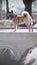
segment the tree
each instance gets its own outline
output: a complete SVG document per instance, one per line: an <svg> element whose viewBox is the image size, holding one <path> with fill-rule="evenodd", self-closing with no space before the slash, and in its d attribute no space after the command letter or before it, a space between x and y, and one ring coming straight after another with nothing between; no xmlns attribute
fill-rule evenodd
<svg viewBox="0 0 37 65"><path fill-rule="evenodd" d="M1 16L2 4L2 0L0 0L0 19L2 19Z"/></svg>
<svg viewBox="0 0 37 65"><path fill-rule="evenodd" d="M8 17L9 9L8 4L8 0L6 0L6 4L7 14L7 19Z"/></svg>
<svg viewBox="0 0 37 65"><path fill-rule="evenodd" d="M36 0L23 0L23 1L25 5L25 10L28 11L31 16L32 16L32 2Z"/></svg>

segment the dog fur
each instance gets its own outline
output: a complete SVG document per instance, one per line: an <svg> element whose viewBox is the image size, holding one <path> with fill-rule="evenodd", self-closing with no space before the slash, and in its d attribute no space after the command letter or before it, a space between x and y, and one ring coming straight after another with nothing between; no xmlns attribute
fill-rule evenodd
<svg viewBox="0 0 37 65"><path fill-rule="evenodd" d="M14 15L12 19L14 23L15 27L16 30L16 24L26 24L29 29L29 32L31 27L32 29L33 21L32 23L32 18L28 12L26 11L24 11L20 14L22 15Z"/></svg>

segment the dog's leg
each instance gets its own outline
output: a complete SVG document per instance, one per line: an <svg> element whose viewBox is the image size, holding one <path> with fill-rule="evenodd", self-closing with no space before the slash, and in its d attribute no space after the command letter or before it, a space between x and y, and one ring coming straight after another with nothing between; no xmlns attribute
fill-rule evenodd
<svg viewBox="0 0 37 65"><path fill-rule="evenodd" d="M14 32L16 32L17 28L17 24L15 24L15 28Z"/></svg>
<svg viewBox="0 0 37 65"><path fill-rule="evenodd" d="M30 31L31 27L29 23L26 23L26 25L30 33Z"/></svg>
<svg viewBox="0 0 37 65"><path fill-rule="evenodd" d="M30 31L30 26L29 28L29 33Z"/></svg>
<svg viewBox="0 0 37 65"><path fill-rule="evenodd" d="M32 30L32 26L30 22L29 27L29 32L33 31Z"/></svg>
<svg viewBox="0 0 37 65"><path fill-rule="evenodd" d="M32 27L32 31L33 33L33 29Z"/></svg>
<svg viewBox="0 0 37 65"><path fill-rule="evenodd" d="M15 28L14 32L16 32L16 25L15 23Z"/></svg>

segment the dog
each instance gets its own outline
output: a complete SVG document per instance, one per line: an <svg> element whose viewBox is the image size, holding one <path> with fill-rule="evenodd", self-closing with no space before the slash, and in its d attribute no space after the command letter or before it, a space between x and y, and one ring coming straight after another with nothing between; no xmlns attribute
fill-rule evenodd
<svg viewBox="0 0 37 65"><path fill-rule="evenodd" d="M24 11L20 14L22 15L13 15L12 19L14 23L15 27L15 31L17 27L16 28L16 24L26 24L29 29L29 32L31 27L32 29L32 23L33 25L32 18L28 12L26 11Z"/></svg>
<svg viewBox="0 0 37 65"><path fill-rule="evenodd" d="M34 46L30 48L25 51L25 54L24 52L22 56L21 57L21 61L20 59L21 65L37 65L37 46Z"/></svg>

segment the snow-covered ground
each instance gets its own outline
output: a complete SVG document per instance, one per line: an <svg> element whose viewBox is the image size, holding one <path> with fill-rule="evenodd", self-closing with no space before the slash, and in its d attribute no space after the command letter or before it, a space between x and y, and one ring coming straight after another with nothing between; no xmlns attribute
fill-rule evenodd
<svg viewBox="0 0 37 65"><path fill-rule="evenodd" d="M0 32L15 32L17 33L18 32L22 33L25 32L27 33L28 31L29 33L32 32L32 30L29 32L29 31L29 29L16 29L17 30L15 31L15 29L4 29L0 29ZM33 32L37 32L37 29L34 29L33 28Z"/></svg>

